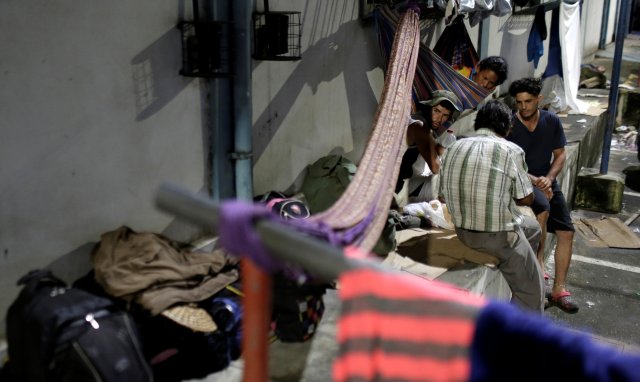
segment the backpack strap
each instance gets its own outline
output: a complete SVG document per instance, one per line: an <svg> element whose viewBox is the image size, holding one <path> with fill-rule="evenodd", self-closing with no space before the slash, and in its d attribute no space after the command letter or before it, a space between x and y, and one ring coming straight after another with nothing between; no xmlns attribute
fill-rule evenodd
<svg viewBox="0 0 640 382"><path fill-rule="evenodd" d="M29 293L33 293L37 289L45 285L65 287L67 286L65 282L53 275L51 271L46 269L36 269L29 272L23 276L17 281L17 285L24 285L24 289Z"/></svg>

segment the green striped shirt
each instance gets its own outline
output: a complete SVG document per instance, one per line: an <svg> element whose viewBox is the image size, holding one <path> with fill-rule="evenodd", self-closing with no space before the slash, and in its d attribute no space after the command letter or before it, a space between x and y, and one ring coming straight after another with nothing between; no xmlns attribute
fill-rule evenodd
<svg viewBox="0 0 640 382"><path fill-rule="evenodd" d="M500 137L490 129L482 128L477 131L475 136L458 140L445 153L440 173L439 195L443 196L455 226L464 229L486 232L513 231L515 225L522 223L522 216L513 199L522 199L534 191L528 176L524 152L519 146Z"/></svg>

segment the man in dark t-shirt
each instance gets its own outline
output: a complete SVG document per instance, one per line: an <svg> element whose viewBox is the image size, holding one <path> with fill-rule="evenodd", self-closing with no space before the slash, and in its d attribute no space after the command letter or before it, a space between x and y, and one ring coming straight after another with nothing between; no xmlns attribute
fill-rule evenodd
<svg viewBox="0 0 640 382"><path fill-rule="evenodd" d="M531 181L534 186L534 202L531 206L541 227L542 235L537 253L538 260L544 272L544 246L547 232L554 233L558 239L554 256L555 266L555 276L552 288L546 285L545 290L550 305L556 306L568 313L576 313L579 308L566 288L566 279L571 259L574 229L565 198L556 179L563 167L566 157L565 148L566 140L561 122L556 115L539 109L540 95L542 84L541 79L531 78L523 78L510 84L509 93L516 100L517 111L513 129L508 139L517 144L525 151L525 159ZM545 271L545 285L549 278Z"/></svg>

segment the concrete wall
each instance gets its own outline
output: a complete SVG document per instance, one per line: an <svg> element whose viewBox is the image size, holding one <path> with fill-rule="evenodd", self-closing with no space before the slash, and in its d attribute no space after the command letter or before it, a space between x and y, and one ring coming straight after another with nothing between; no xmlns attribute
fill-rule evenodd
<svg viewBox="0 0 640 382"><path fill-rule="evenodd" d="M344 153L351 160L358 161L366 143L383 84L382 60L375 31L371 22L364 26L358 18L358 1L332 1L302 2L288 1L270 2L270 10L301 11L303 16L302 60L293 62L269 61L256 61L253 73L254 157L254 183L255 195L271 190L285 190L290 188L295 179L301 180L306 166L331 152Z"/></svg>
<svg viewBox="0 0 640 382"><path fill-rule="evenodd" d="M587 33L592 30L593 30L595 26L602 24L602 20L605 0L592 0L583 3L581 15L582 47L583 56L587 56L593 54L598 50L600 39L600 32L598 29L598 33Z"/></svg>
<svg viewBox="0 0 640 382"><path fill-rule="evenodd" d="M0 336L4 330L4 312L17 293L16 280L30 269L51 266L57 274L70 280L89 270L89 251L101 234L125 224L139 231L163 232L178 240L190 240L199 232L157 211L152 204L155 193L162 181L171 181L195 191L208 188L208 137L206 88L201 80L179 76L181 50L177 22L191 17L190 2L162 0L111 3L92 0L9 0L0 2L0 133L0 312ZM306 166L331 152L341 152L356 162L364 150L383 83L380 55L374 28L359 21L358 0L331 0L315 1L271 0L270 9L302 12L302 60L293 62L253 61L253 98L254 194L275 190L295 190L300 183ZM502 33L509 17L488 19L490 34L488 54L504 54L520 43ZM434 45L443 25L435 26L430 45ZM477 43L478 26L470 29L471 40ZM512 72L520 64L511 63Z"/></svg>
<svg viewBox="0 0 640 382"><path fill-rule="evenodd" d="M180 35L174 26L186 11L185 2L168 0L143 0L134 2L11 0L0 2L0 180L0 333L4 332L4 313L17 292L16 280L29 270L51 265L62 277L76 277L89 269L88 252L102 233L126 224L137 230L166 231L172 223L171 218L158 212L153 205L154 192L162 181L173 181L195 190L204 188L207 153L203 149L205 138L199 81L179 76L181 57Z"/></svg>

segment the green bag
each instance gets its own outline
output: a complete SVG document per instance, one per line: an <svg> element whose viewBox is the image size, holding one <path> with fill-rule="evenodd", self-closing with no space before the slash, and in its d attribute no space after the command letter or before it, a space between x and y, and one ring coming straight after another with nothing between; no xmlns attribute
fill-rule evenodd
<svg viewBox="0 0 640 382"><path fill-rule="evenodd" d="M340 197L350 183L356 172L357 166L348 159L340 155L329 155L319 159L309 166L307 175L304 180L300 191L305 195L305 199L312 214L318 213L326 210L334 204ZM395 219L390 215L378 241L371 252L381 255L386 255L391 251L395 249L397 243L395 237L396 230L395 225Z"/></svg>
<svg viewBox="0 0 640 382"><path fill-rule="evenodd" d="M312 214L318 213L326 210L337 201L345 190L355 174L357 169L356 165L348 159L340 155L330 155L321 158L308 167L308 173L302 185L301 190L305 197L308 206Z"/></svg>

